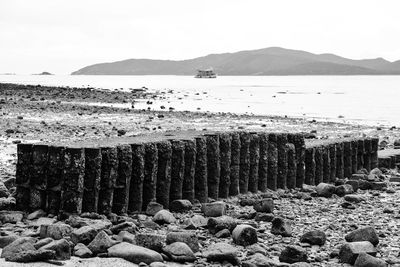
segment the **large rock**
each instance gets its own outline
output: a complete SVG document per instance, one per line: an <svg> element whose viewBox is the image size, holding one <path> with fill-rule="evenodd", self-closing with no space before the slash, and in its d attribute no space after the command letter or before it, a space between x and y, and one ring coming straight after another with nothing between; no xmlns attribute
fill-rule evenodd
<svg viewBox="0 0 400 267"><path fill-rule="evenodd" d="M358 256L362 253L366 253L370 255L375 256L377 252L375 248L371 242L367 241L362 241L358 242L355 242L347 243L343 245L342 246L339 253L339 257L341 261L341 262L345 263L354 264Z"/></svg>
<svg viewBox="0 0 400 267"><path fill-rule="evenodd" d="M155 233L138 233L135 237L136 246L137 245L153 250L160 252L162 251L162 247L165 245L166 239L165 235L163 235Z"/></svg>
<svg viewBox="0 0 400 267"><path fill-rule="evenodd" d="M101 219L97 219L87 218L76 216L70 216L65 222L71 226L75 228L79 228L85 226L89 226L96 230L98 232L102 230L106 229L112 226L112 225L111 221L106 218L105 217Z"/></svg>
<svg viewBox="0 0 400 267"><path fill-rule="evenodd" d="M33 244L37 241L37 239L30 237L21 237L11 243L2 249L2 251L1 258L5 258L5 260L9 260L17 254L23 252L23 251L36 250Z"/></svg>
<svg viewBox="0 0 400 267"><path fill-rule="evenodd" d="M107 249L109 257L115 257L122 258L133 263L138 264L142 262L149 264L153 262L163 262L163 258L158 252L142 247L131 244L126 242L122 242Z"/></svg>
<svg viewBox="0 0 400 267"><path fill-rule="evenodd" d="M193 252L198 252L199 250L199 242L198 237L195 232L187 231L183 232L171 232L167 234L166 239L166 244L171 244L177 242L182 242L188 245Z"/></svg>
<svg viewBox="0 0 400 267"><path fill-rule="evenodd" d="M265 199L255 201L253 208L258 212L268 213L272 213L274 209L274 203L272 198L263 198Z"/></svg>
<svg viewBox="0 0 400 267"><path fill-rule="evenodd" d="M23 217L23 213L19 211L0 211L0 222L5 223L12 223L14 224L22 221Z"/></svg>
<svg viewBox="0 0 400 267"><path fill-rule="evenodd" d="M345 196L346 195L354 193L353 187L352 186L348 184L346 184L342 185L336 186L335 190L335 194L341 197Z"/></svg>
<svg viewBox="0 0 400 267"><path fill-rule="evenodd" d="M196 260L196 258L193 252L188 245L182 242L175 242L173 243L168 245L163 248L163 252L173 261L178 262L192 262Z"/></svg>
<svg viewBox="0 0 400 267"><path fill-rule="evenodd" d="M257 212L255 217L254 220L257 221L270 222L274 219L274 215L270 213L263 213Z"/></svg>
<svg viewBox="0 0 400 267"><path fill-rule="evenodd" d="M42 246L39 250L50 250L55 251L55 258L59 260L66 260L71 258L71 249L70 244L67 240L63 239L59 239L61 240L56 240L46 245Z"/></svg>
<svg viewBox="0 0 400 267"><path fill-rule="evenodd" d="M249 225L243 224L241 225L236 226L232 233L232 236L234 243L243 246L247 246L256 243L258 241L256 229Z"/></svg>
<svg viewBox="0 0 400 267"><path fill-rule="evenodd" d="M224 229L227 229L232 232L235 228L237 226L237 222L234 218L224 215L226 216L217 217L213 218L209 218L207 225L208 229L211 234L215 234L220 231Z"/></svg>
<svg viewBox="0 0 400 267"><path fill-rule="evenodd" d="M169 208L172 212L177 212L179 213L186 212L192 209L192 203L188 200L182 199L178 199L180 200L175 200L170 203Z"/></svg>
<svg viewBox="0 0 400 267"><path fill-rule="evenodd" d="M189 230L193 230L198 229L202 227L206 227L208 221L204 216L197 214L192 217L185 220L184 220L183 224L185 229Z"/></svg>
<svg viewBox="0 0 400 267"><path fill-rule="evenodd" d="M299 246L287 246L281 253L279 257L279 260L282 262L291 263L302 262L306 262L308 257L306 251L306 250Z"/></svg>
<svg viewBox="0 0 400 267"><path fill-rule="evenodd" d="M279 217L275 217L272 221L271 233L275 235L280 235L284 237L288 237L292 236L292 230L291 223L288 221L284 219Z"/></svg>
<svg viewBox="0 0 400 267"><path fill-rule="evenodd" d="M5 247L11 243L19 238L19 236L12 234L13 235L1 236L0 237L0 248L4 248Z"/></svg>
<svg viewBox="0 0 400 267"><path fill-rule="evenodd" d="M361 196L354 194L350 194L345 196L344 195L344 200L351 203L358 203L364 200L363 199Z"/></svg>
<svg viewBox="0 0 400 267"><path fill-rule="evenodd" d="M130 221L127 221L120 223L111 227L110 230L112 233L117 234L121 231L127 231L131 233L136 233L136 232L138 229L135 223Z"/></svg>
<svg viewBox="0 0 400 267"><path fill-rule="evenodd" d="M75 245L74 250L74 256L82 258L87 258L92 257L93 254L89 248L83 244L81 243L79 243Z"/></svg>
<svg viewBox="0 0 400 267"><path fill-rule="evenodd" d="M46 225L41 225L40 228L40 238L44 238L48 237L52 238L56 240L61 239L65 237L69 237L72 232L72 228L70 225L63 223L54 223L56 224Z"/></svg>
<svg viewBox="0 0 400 267"><path fill-rule="evenodd" d="M234 265L240 265L240 262L237 256L238 250L231 245L227 243L217 243L212 245L211 245L203 252L203 256L210 262L222 262L227 261L233 264Z"/></svg>
<svg viewBox="0 0 400 267"><path fill-rule="evenodd" d="M107 235L105 231L100 231L93 240L89 244L87 247L91 250L93 254L97 255L97 254L106 252L108 248L109 248L115 244L115 242Z"/></svg>
<svg viewBox="0 0 400 267"><path fill-rule="evenodd" d="M129 232L125 231L120 231L122 232L119 232L118 236L118 240L126 242L133 244L136 244L136 239L135 235Z"/></svg>
<svg viewBox="0 0 400 267"><path fill-rule="evenodd" d="M356 260L354 264L354 267L384 267L388 266L386 262L380 259L374 257L368 254L364 253L360 253Z"/></svg>
<svg viewBox="0 0 400 267"><path fill-rule="evenodd" d="M336 189L334 185L325 183L321 183L316 187L316 191L318 195L318 196L330 198L335 192L335 188Z"/></svg>
<svg viewBox="0 0 400 267"><path fill-rule="evenodd" d="M215 201L217 202L208 203L204 203L202 206L202 210L205 216L210 217L217 217L222 216L226 214L226 205L224 202L220 201Z"/></svg>
<svg viewBox="0 0 400 267"><path fill-rule="evenodd" d="M84 226L78 229L74 229L74 230L71 235L71 241L75 244L82 243L86 245L90 243L95 237L97 235L97 231L93 228L90 226Z"/></svg>
<svg viewBox="0 0 400 267"><path fill-rule="evenodd" d="M379 242L379 238L374 228L370 227L365 227L353 231L345 236L346 241L349 242L368 241L372 243L375 247Z"/></svg>
<svg viewBox="0 0 400 267"><path fill-rule="evenodd" d="M167 210L161 210L155 214L153 218L153 221L159 224L170 224L175 222L176 220L172 213Z"/></svg>
<svg viewBox="0 0 400 267"><path fill-rule="evenodd" d="M326 240L326 234L323 232L319 230L313 230L315 231L311 231L307 232L301 236L300 241L301 242L305 243L309 243L311 245L317 245L321 246L325 244Z"/></svg>
<svg viewBox="0 0 400 267"><path fill-rule="evenodd" d="M28 251L24 251L15 254L10 258L7 260L13 262L27 263L32 262L45 261L53 259L55 259L55 255L56 255L55 251L49 250L26 250Z"/></svg>
<svg viewBox="0 0 400 267"><path fill-rule="evenodd" d="M163 210L163 205L156 202L149 202L149 203L146 208L146 214L150 216L153 216L160 211Z"/></svg>

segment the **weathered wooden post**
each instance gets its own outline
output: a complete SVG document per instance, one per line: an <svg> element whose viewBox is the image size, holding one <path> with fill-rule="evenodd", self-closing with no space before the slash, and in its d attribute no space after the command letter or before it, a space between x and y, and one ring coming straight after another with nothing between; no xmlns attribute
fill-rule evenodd
<svg viewBox="0 0 400 267"><path fill-rule="evenodd" d="M19 210L28 210L30 201L30 180L32 164L32 144L26 144L22 143L17 145L17 154L16 177L16 208Z"/></svg>
<svg viewBox="0 0 400 267"><path fill-rule="evenodd" d="M239 194L239 187L240 165L240 154L241 146L240 137L239 133L235 132L231 132L233 133L230 133L231 139L231 157L230 176L230 180L229 195L231 196L235 196Z"/></svg>
<svg viewBox="0 0 400 267"><path fill-rule="evenodd" d="M354 139L349 142L351 142L352 152L351 156L352 166L352 174L355 173L357 173L358 169L358 140L356 139Z"/></svg>
<svg viewBox="0 0 400 267"><path fill-rule="evenodd" d="M101 147L102 159L101 172L100 187L98 209L99 213L109 214L112 210L114 194L114 189L117 177L118 177L118 152L117 147Z"/></svg>
<svg viewBox="0 0 400 267"><path fill-rule="evenodd" d="M330 166L330 182L333 183L335 182L337 173L336 169L337 165L336 145L335 143L331 143L330 145L329 143L329 148Z"/></svg>
<svg viewBox="0 0 400 267"><path fill-rule="evenodd" d="M219 134L206 134L207 148L207 175L208 195L210 198L217 199L219 193L220 171L220 162L219 139Z"/></svg>
<svg viewBox="0 0 400 267"><path fill-rule="evenodd" d="M328 183L330 182L331 176L330 172L331 168L331 162L329 150L329 144L324 144L322 148L323 158L323 182Z"/></svg>
<svg viewBox="0 0 400 267"><path fill-rule="evenodd" d="M358 139L357 142L357 169L359 170L363 168L364 168L364 156L365 152L364 143L364 139Z"/></svg>
<svg viewBox="0 0 400 267"><path fill-rule="evenodd" d="M165 209L169 207L171 179L171 175L172 153L172 144L168 141L162 141L157 143L158 153L158 167L157 176L156 195L156 199L158 203L162 204Z"/></svg>
<svg viewBox="0 0 400 267"><path fill-rule="evenodd" d="M148 142L144 144L144 167L143 190L143 198L142 209L146 209L149 202L156 201L156 185L157 181L158 163L158 154L157 143L153 142Z"/></svg>
<svg viewBox="0 0 400 267"><path fill-rule="evenodd" d="M195 178L196 154L196 144L195 140L185 140L185 167L183 184L182 193L183 199L187 199L193 203L193 202L195 198L195 188L194 184Z"/></svg>
<svg viewBox="0 0 400 267"><path fill-rule="evenodd" d="M315 184L317 185L322 182L323 182L323 151L321 146L317 146L315 149Z"/></svg>
<svg viewBox="0 0 400 267"><path fill-rule="evenodd" d="M184 141L180 140L171 140L172 155L171 168L171 176L170 197L170 201L178 199L182 199L182 190L184 177L185 163L185 145Z"/></svg>
<svg viewBox="0 0 400 267"><path fill-rule="evenodd" d="M143 186L144 176L145 154L145 149L144 145L140 143L131 144L132 156L132 175L130 184L129 197L129 201L128 210L131 212L138 212L142 211L143 207Z"/></svg>
<svg viewBox="0 0 400 267"><path fill-rule="evenodd" d="M258 173L259 169L260 149L260 141L259 137L257 133L251 133L250 138L250 144L249 148L250 156L250 167L249 176L248 189L250 192L257 193L258 189Z"/></svg>
<svg viewBox="0 0 400 267"><path fill-rule="evenodd" d="M311 185L315 185L315 173L316 169L315 154L315 147L307 147L305 153L305 184Z"/></svg>
<svg viewBox="0 0 400 267"><path fill-rule="evenodd" d="M342 179L344 178L344 146L343 142L338 142L334 145L336 145L336 174L337 178Z"/></svg>
<svg viewBox="0 0 400 267"><path fill-rule="evenodd" d="M248 186L250 171L250 134L247 132L241 132L240 135L241 146L240 155L240 164L239 185L239 192L243 194L248 192Z"/></svg>
<svg viewBox="0 0 400 267"><path fill-rule="evenodd" d="M287 158L287 154L286 145L288 141L287 134L283 133L281 133L277 135L277 139L278 157L278 168L277 187L280 188L284 189L288 186L286 186L287 172L288 165Z"/></svg>
<svg viewBox="0 0 400 267"><path fill-rule="evenodd" d="M344 156L344 175L346 178L350 178L352 175L352 145L351 141L347 140L343 142L344 144L344 148L343 152Z"/></svg>
<svg viewBox="0 0 400 267"><path fill-rule="evenodd" d="M229 196L230 180L231 157L231 137L229 133L221 133L219 137L220 151L220 168L221 168L220 172L219 195L219 197L223 198L227 198Z"/></svg>
<svg viewBox="0 0 400 267"><path fill-rule="evenodd" d="M297 170L297 166L296 153L295 145L291 143L287 143L286 145L287 157L288 166L287 179L287 188L292 189L296 187L296 179L297 175L296 174Z"/></svg>
<svg viewBox="0 0 400 267"><path fill-rule="evenodd" d="M84 186L84 190L82 206L82 212L98 212L99 193L100 189L101 172L102 156L101 149L97 147L88 147L84 148L85 152L85 169ZM55 174L54 176L55 184L51 187L56 187L62 183L62 180L58 181ZM51 154L57 157L58 150L50 154L52 148L49 148L49 161ZM50 182L50 176L49 178L49 184Z"/></svg>
<svg viewBox="0 0 400 267"><path fill-rule="evenodd" d="M270 132L268 142L269 140L268 153L268 172L267 185L268 189L275 190L277 189L278 166L278 157L277 138L277 134L275 133L271 133Z"/></svg>
<svg viewBox="0 0 400 267"><path fill-rule="evenodd" d="M195 176L195 197L200 203L204 203L208 202L208 197L207 174L207 144L205 136L199 136L195 138L196 142L196 153Z"/></svg>
<svg viewBox="0 0 400 267"><path fill-rule="evenodd" d="M43 209L44 211L46 208L46 201L47 177L48 155L48 145L38 144L39 145L34 144L32 148L32 165L30 177L30 201L29 206L31 210Z"/></svg>
<svg viewBox="0 0 400 267"><path fill-rule="evenodd" d="M258 188L261 192L265 192L267 190L268 168L268 134L266 133L259 133L259 146L260 156L259 160L258 181Z"/></svg>
<svg viewBox="0 0 400 267"><path fill-rule="evenodd" d="M371 150L370 163L371 167L369 168L373 169L378 167L378 153L377 155L379 143L379 138L372 138L371 141Z"/></svg>
<svg viewBox="0 0 400 267"><path fill-rule="evenodd" d="M371 159L372 147L372 143L370 138L366 138L365 140L364 138L364 168L368 170L366 171L371 171Z"/></svg>
<svg viewBox="0 0 400 267"><path fill-rule="evenodd" d="M126 214L128 210L129 200L129 195L130 185L132 174L132 149L130 145L120 145L117 147L118 153L118 174L115 185L114 190L114 195L112 211L117 214Z"/></svg>

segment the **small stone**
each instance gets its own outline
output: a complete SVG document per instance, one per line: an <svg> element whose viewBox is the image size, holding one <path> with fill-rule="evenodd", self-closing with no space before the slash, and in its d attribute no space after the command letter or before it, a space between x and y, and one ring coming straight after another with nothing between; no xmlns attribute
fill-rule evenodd
<svg viewBox="0 0 400 267"><path fill-rule="evenodd" d="M190 231L180 232L171 232L167 234L166 239L166 244L171 244L177 242L182 242L186 244L190 247L193 252L198 252L199 250L199 242L197 234L194 232Z"/></svg>
<svg viewBox="0 0 400 267"><path fill-rule="evenodd" d="M135 235L127 231L121 231L120 233L119 231L118 237L121 238L122 241L127 242L132 244L136 244L136 240Z"/></svg>
<svg viewBox="0 0 400 267"><path fill-rule="evenodd" d="M90 243L95 237L97 235L97 231L93 228L89 226L84 226L78 229L74 229L74 230L71 235L71 241L75 244L82 243L86 245Z"/></svg>
<svg viewBox="0 0 400 267"><path fill-rule="evenodd" d="M229 262L234 265L240 265L240 262L237 256L238 250L231 245L227 243L216 243L211 245L203 252L203 256L210 262L222 262L226 261Z"/></svg>
<svg viewBox="0 0 400 267"><path fill-rule="evenodd" d="M339 253L339 257L341 261L341 262L345 263L354 264L356 260L360 253L366 253L370 255L375 256L377 252L375 248L371 242L367 241L362 241L358 242L355 242L347 243L343 245L342 246Z"/></svg>
<svg viewBox="0 0 400 267"><path fill-rule="evenodd" d="M221 201L217 201L217 202L208 203L204 203L202 206L202 210L206 217L217 217L225 215L226 211L226 205L225 203Z"/></svg>
<svg viewBox="0 0 400 267"><path fill-rule="evenodd" d="M372 243L375 247L379 242L379 238L374 228L370 227L365 227L353 231L345 236L345 240L348 242L368 241Z"/></svg>
<svg viewBox="0 0 400 267"><path fill-rule="evenodd" d="M14 224L22 221L23 217L23 213L19 211L0 211L0 221L3 223L10 223Z"/></svg>
<svg viewBox="0 0 400 267"><path fill-rule="evenodd" d="M270 213L263 213L257 212L255 217L254 220L257 221L270 222L274 219L274 215Z"/></svg>
<svg viewBox="0 0 400 267"><path fill-rule="evenodd" d="M372 182L371 185L371 189L373 190L384 191L387 187L387 183L385 182Z"/></svg>
<svg viewBox="0 0 400 267"><path fill-rule="evenodd" d="M37 219L41 217L45 217L47 214L46 212L40 209L38 210L37 210L29 214L27 217L28 220L32 220Z"/></svg>
<svg viewBox="0 0 400 267"><path fill-rule="evenodd" d="M7 260L12 262L27 263L32 262L47 261L53 259L55 259L55 255L56 255L55 251L49 250L29 250L25 251L21 251L20 253L15 254L10 258Z"/></svg>
<svg viewBox="0 0 400 267"><path fill-rule="evenodd" d="M353 210L357 208L351 203L349 202L343 202L341 205L342 207L347 209L351 209Z"/></svg>
<svg viewBox="0 0 400 267"><path fill-rule="evenodd" d="M59 260L66 260L71 258L71 249L70 244L67 240L63 239L59 239L61 240L57 240L53 241L50 243L41 247L40 250L50 250L55 251L55 258Z"/></svg>
<svg viewBox="0 0 400 267"><path fill-rule="evenodd" d="M275 235L280 235L284 237L288 237L292 236L292 230L291 223L283 218L277 217L272 220L272 222L271 233Z"/></svg>
<svg viewBox="0 0 400 267"><path fill-rule="evenodd" d="M209 218L207 225L208 229L211 234L215 234L220 231L224 229L228 229L231 233L234 230L237 225L237 221L233 218L225 215L225 216L218 217L214 218Z"/></svg>
<svg viewBox="0 0 400 267"><path fill-rule="evenodd" d="M101 253L103 253L107 251L107 249L114 245L114 243L111 239L106 233L105 231L100 231L96 236L89 244L87 247L91 250L94 255Z"/></svg>
<svg viewBox="0 0 400 267"><path fill-rule="evenodd" d="M378 177L383 175L382 171L378 168L375 168L369 172L371 173L369 174L373 175L378 176Z"/></svg>
<svg viewBox="0 0 400 267"><path fill-rule="evenodd" d="M136 233L136 232L138 229L135 223L130 221L126 221L119 224L115 225L110 228L110 231L115 234L117 234L121 231L127 231L131 233Z"/></svg>
<svg viewBox="0 0 400 267"><path fill-rule="evenodd" d="M363 199L361 196L353 194L348 195L344 196L344 200L348 202L354 203L358 203L364 200Z"/></svg>
<svg viewBox="0 0 400 267"><path fill-rule="evenodd" d="M150 202L147 206L146 210L146 214L150 216L153 216L158 212L162 210L163 210L163 205L156 202Z"/></svg>
<svg viewBox="0 0 400 267"><path fill-rule="evenodd" d="M45 238L40 240L34 244L35 249L38 249L54 241L55 240L49 237L47 238Z"/></svg>
<svg viewBox="0 0 400 267"><path fill-rule="evenodd" d="M349 180L344 183L350 185L353 187L353 191L356 192L357 192L360 186L360 182L365 181L363 180Z"/></svg>
<svg viewBox="0 0 400 267"><path fill-rule="evenodd" d="M160 252L162 251L162 247L164 246L166 242L166 238L164 235L153 233L138 233L135 237L135 239L136 245Z"/></svg>
<svg viewBox="0 0 400 267"><path fill-rule="evenodd" d="M264 199L256 201L255 202L253 206L254 210L258 211L256 212L268 213L272 213L274 209L274 203L272 198L264 198Z"/></svg>
<svg viewBox="0 0 400 267"><path fill-rule="evenodd" d="M335 194L341 197L345 196L346 195L354 193L353 187L352 186L348 184L346 184L342 185L336 186L335 190Z"/></svg>
<svg viewBox="0 0 400 267"><path fill-rule="evenodd" d="M82 243L79 243L75 245L74 250L74 256L81 258L87 258L92 257L93 254L89 248L87 248L87 246Z"/></svg>
<svg viewBox="0 0 400 267"><path fill-rule="evenodd" d="M354 267L386 267L387 265L388 264L384 261L380 259L374 257L366 253L363 253L363 252L359 254L354 264Z"/></svg>
<svg viewBox="0 0 400 267"><path fill-rule="evenodd" d="M173 261L178 262L192 262L196 260L196 258L193 252L188 245L182 242L175 242L173 243L168 245L163 248L163 252Z"/></svg>
<svg viewBox="0 0 400 267"><path fill-rule="evenodd" d="M256 230L252 226L244 224L236 226L232 233L232 236L234 243L243 246L247 246L258 242L257 234Z"/></svg>
<svg viewBox="0 0 400 267"><path fill-rule="evenodd" d="M231 236L231 234L229 230L228 229L224 229L220 231L215 234L215 237L220 238L227 238Z"/></svg>
<svg viewBox="0 0 400 267"><path fill-rule="evenodd" d="M167 210L161 210L155 214L153 218L153 221L157 223L162 225L163 224L170 224L175 222L176 220L172 213Z"/></svg>
<svg viewBox="0 0 400 267"><path fill-rule="evenodd" d="M325 244L326 240L326 236L325 233L319 230L313 230L315 231L311 231L307 232L301 236L300 241L301 242L305 243L309 243L311 245L317 245L321 246Z"/></svg>
<svg viewBox="0 0 400 267"><path fill-rule="evenodd" d="M192 204L189 200L181 199L179 200L175 200L170 203L169 208L172 212L176 212L181 213L186 212L192 209Z"/></svg>
<svg viewBox="0 0 400 267"><path fill-rule="evenodd" d="M122 242L113 246L108 249L108 257L115 257L122 258L133 263L138 264L142 262L148 264L155 262L163 262L162 255L157 252L150 249L138 246L126 242Z"/></svg>
<svg viewBox="0 0 400 267"><path fill-rule="evenodd" d="M279 257L279 260L282 262L291 263L302 262L306 262L308 258L306 251L306 250L299 246L287 246L281 253Z"/></svg>
<svg viewBox="0 0 400 267"><path fill-rule="evenodd" d="M318 196L330 198L335 192L335 186L331 184L324 183L320 183L316 188L316 193L317 191Z"/></svg>
<svg viewBox="0 0 400 267"><path fill-rule="evenodd" d="M70 225L63 223L54 223L56 224L46 225L41 225L40 228L40 238L50 237L56 240L61 239L70 235L72 231L72 227Z"/></svg>

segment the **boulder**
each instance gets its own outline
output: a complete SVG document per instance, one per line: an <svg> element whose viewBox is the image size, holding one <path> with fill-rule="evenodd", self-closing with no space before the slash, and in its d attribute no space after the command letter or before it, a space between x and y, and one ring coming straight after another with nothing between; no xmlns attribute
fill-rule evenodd
<svg viewBox="0 0 400 267"><path fill-rule="evenodd" d="M224 229L228 229L231 233L234 230L237 225L237 220L229 216L224 215L224 216L212 218L209 218L207 225L208 229L211 234L215 234L220 231Z"/></svg>
<svg viewBox="0 0 400 267"><path fill-rule="evenodd" d="M340 185L335 187L335 194L341 197L345 196L346 195L354 193L353 187L352 186L348 184L343 184L345 185Z"/></svg>
<svg viewBox="0 0 400 267"><path fill-rule="evenodd" d="M231 245L227 243L216 243L211 245L203 252L203 256L210 262L221 262L221 263L225 261L229 262L234 265L240 265L240 262L237 256L238 250Z"/></svg>
<svg viewBox="0 0 400 267"><path fill-rule="evenodd" d="M153 216L160 211L163 210L163 205L156 202L150 202L147 206L146 210L146 214L150 216Z"/></svg>
<svg viewBox="0 0 400 267"><path fill-rule="evenodd" d="M196 258L193 252L188 245L182 242L175 242L173 243L168 245L163 248L163 252L173 261L178 262L192 262L196 260Z"/></svg>
<svg viewBox="0 0 400 267"><path fill-rule="evenodd" d="M274 219L274 215L270 213L263 213L257 212L255 217L254 220L257 221L270 222Z"/></svg>
<svg viewBox="0 0 400 267"><path fill-rule="evenodd" d="M279 260L282 262L291 263L302 262L306 262L308 258L306 250L299 246L289 245L291 246L287 246L281 253L279 257Z"/></svg>
<svg viewBox="0 0 400 267"><path fill-rule="evenodd" d="M193 230L198 229L202 227L206 227L208 221L204 216L196 214L193 217L185 219L183 223L185 229L189 230Z"/></svg>
<svg viewBox="0 0 400 267"><path fill-rule="evenodd" d="M127 231L131 233L136 233L136 232L138 229L135 223L130 221L127 221L120 223L111 227L110 230L112 233L117 234L121 231Z"/></svg>
<svg viewBox="0 0 400 267"><path fill-rule="evenodd" d="M345 240L348 242L368 241L372 243L375 247L379 242L379 238L374 228L370 227L363 227L365 228L360 228L356 230L353 231L345 236Z"/></svg>
<svg viewBox="0 0 400 267"><path fill-rule="evenodd" d="M194 232L188 231L184 231L186 232L180 231L182 232L171 232L167 234L166 239L166 244L171 244L177 242L182 242L188 245L193 252L198 252L199 250L199 242L197 234Z"/></svg>
<svg viewBox="0 0 400 267"><path fill-rule="evenodd" d="M138 233L135 237L135 239L136 245L160 252L162 251L162 247L165 245L166 239L165 235L158 234L154 233Z"/></svg>
<svg viewBox="0 0 400 267"><path fill-rule="evenodd" d="M5 247L11 243L19 238L19 236L12 234L13 235L1 236L0 237L0 248L4 248Z"/></svg>
<svg viewBox="0 0 400 267"><path fill-rule="evenodd" d="M317 245L321 246L325 244L326 240L326 234L323 232L319 230L314 230L304 233L300 238L300 242L304 243L308 243L311 245Z"/></svg>
<svg viewBox="0 0 400 267"><path fill-rule="evenodd" d="M292 230L291 223L288 221L284 219L279 217L275 217L272 221L271 233L275 235L280 235L284 237L288 237L292 236Z"/></svg>
<svg viewBox="0 0 400 267"><path fill-rule="evenodd" d="M92 257L93 254L89 248L87 248L87 246L82 243L79 243L75 245L73 252L74 252L74 256L81 258L87 258Z"/></svg>
<svg viewBox="0 0 400 267"><path fill-rule="evenodd" d="M217 202L208 203L204 203L202 206L202 210L205 216L210 217L217 217L222 216L226 214L226 205L224 202L220 201L215 201Z"/></svg>
<svg viewBox="0 0 400 267"><path fill-rule="evenodd" d="M220 231L215 234L215 237L218 238L227 238L231 236L231 232L227 229L224 229Z"/></svg>
<svg viewBox="0 0 400 267"><path fill-rule="evenodd" d="M371 185L371 189L374 190L382 191L386 190L387 186L388 186L386 182L371 182L370 185Z"/></svg>
<svg viewBox="0 0 400 267"><path fill-rule="evenodd" d="M344 183L350 185L353 187L353 191L356 192L358 191L360 183L360 181L365 181L363 180L349 180Z"/></svg>
<svg viewBox="0 0 400 267"><path fill-rule="evenodd" d="M154 262L163 262L162 256L157 252L150 249L138 246L126 242L122 242L118 244L111 247L107 250L109 257L115 257L122 258L133 263L138 264L142 262L147 263L145 264L150 264Z"/></svg>
<svg viewBox="0 0 400 267"><path fill-rule="evenodd" d="M36 250L33 244L38 240L36 238L28 237L20 237L14 241L3 248L1 254L1 258L5 258L6 262L17 254L23 252L23 251Z"/></svg>
<svg viewBox="0 0 400 267"><path fill-rule="evenodd" d="M358 203L364 200L363 199L361 196L354 194L350 194L345 196L344 195L344 200L351 203Z"/></svg>
<svg viewBox="0 0 400 267"><path fill-rule="evenodd" d="M318 195L318 196L330 198L335 192L336 187L334 185L325 183L321 183L316 187L316 191Z"/></svg>
<svg viewBox="0 0 400 267"><path fill-rule="evenodd" d="M186 212L192 209L192 203L188 200L182 199L178 199L180 200L175 200L170 203L169 208L172 212L176 212L181 213Z"/></svg>
<svg viewBox="0 0 400 267"><path fill-rule="evenodd" d="M341 261L341 262L345 263L354 264L356 260L360 253L366 253L370 255L375 256L377 252L375 248L371 242L367 241L359 241L361 242L356 242L346 243L342 246L339 253L339 257Z"/></svg>
<svg viewBox="0 0 400 267"><path fill-rule="evenodd" d="M63 223L54 223L56 224L45 225L41 225L40 228L40 238L43 238L50 237L56 240L61 239L65 237L69 237L72 232L72 228L70 225Z"/></svg>
<svg viewBox="0 0 400 267"><path fill-rule="evenodd" d="M55 259L56 254L55 251L49 250L28 250L26 251L22 251L19 253L14 254L12 257L7 260L13 262L26 263L32 262L45 261Z"/></svg>
<svg viewBox="0 0 400 267"><path fill-rule="evenodd" d="M10 223L14 224L22 221L23 217L23 213L19 211L10 211L2 210L4 211L0 211L0 222L5 223Z"/></svg>
<svg viewBox="0 0 400 267"><path fill-rule="evenodd" d="M71 258L71 249L70 244L67 240L63 239L59 239L61 240L55 240L48 244L41 247L39 250L50 250L55 251L55 259L60 260L66 260Z"/></svg>
<svg viewBox="0 0 400 267"><path fill-rule="evenodd" d="M27 217L28 220L32 220L37 219L41 217L45 217L47 214L46 212L41 209L39 209L29 214Z"/></svg>
<svg viewBox="0 0 400 267"><path fill-rule="evenodd" d="M74 230L71 235L71 241L75 244L82 243L86 245L90 243L95 237L97 235L97 231L93 228L90 226L84 226L78 229L74 229Z"/></svg>
<svg viewBox="0 0 400 267"><path fill-rule="evenodd" d="M97 254L106 252L108 248L109 248L115 244L115 242L107 235L105 231L100 231L96 236L89 244L87 247L91 250L94 255L98 255Z"/></svg>
<svg viewBox="0 0 400 267"><path fill-rule="evenodd" d="M102 219L94 219L90 218L82 217L74 215L75 216L71 216L64 222L75 228L79 228L85 226L90 226L93 228L98 232L102 230L106 229L112 226L112 225L111 221L107 219L104 215L102 215ZM97 216L92 216L95 218L97 218Z"/></svg>
<svg viewBox="0 0 400 267"><path fill-rule="evenodd" d="M237 225L233 231L232 236L234 243L243 246L247 246L258 242L257 234L256 229L249 225L243 224L241 225Z"/></svg>
<svg viewBox="0 0 400 267"><path fill-rule="evenodd" d="M119 232L118 237L118 239L119 237L121 241L127 242L132 244L136 244L136 240L135 235L129 232L125 231L121 231L122 232Z"/></svg>
<svg viewBox="0 0 400 267"><path fill-rule="evenodd" d="M274 203L272 198L263 198L265 199L255 201L253 207L257 212L268 213L272 213L274 209Z"/></svg>
<svg viewBox="0 0 400 267"><path fill-rule="evenodd" d="M153 221L157 223L162 225L163 224L170 224L175 222L176 220L172 213L167 210L161 210L155 214L153 218Z"/></svg>
<svg viewBox="0 0 400 267"><path fill-rule="evenodd" d="M49 237L47 238L45 238L40 240L34 244L34 246L37 250L38 249L54 241L55 240Z"/></svg>
<svg viewBox="0 0 400 267"><path fill-rule="evenodd" d="M374 257L366 253L360 253L357 258L354 264L354 267L386 267L388 266L386 262L380 259Z"/></svg>

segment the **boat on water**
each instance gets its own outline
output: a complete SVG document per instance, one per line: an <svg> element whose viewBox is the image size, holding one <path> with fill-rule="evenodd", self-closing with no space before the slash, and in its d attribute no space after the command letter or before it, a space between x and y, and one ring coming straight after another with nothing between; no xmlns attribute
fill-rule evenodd
<svg viewBox="0 0 400 267"><path fill-rule="evenodd" d="M217 76L213 69L211 68L203 70L197 70L197 74L196 74L195 78L216 78Z"/></svg>

